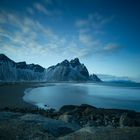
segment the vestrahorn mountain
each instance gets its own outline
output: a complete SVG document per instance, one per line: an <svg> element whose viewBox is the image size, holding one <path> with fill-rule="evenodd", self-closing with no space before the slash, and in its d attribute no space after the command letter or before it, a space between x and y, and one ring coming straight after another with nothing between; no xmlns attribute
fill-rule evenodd
<svg viewBox="0 0 140 140"><path fill-rule="evenodd" d="M99 82L101 81L95 74L91 75L89 75L89 73L85 65L80 63L79 59L77 58L74 59L70 61L66 60L65 60L62 62L50 67L46 69L40 66L41 65L30 64L26 64L26 62L19 62L17 63L12 60L5 55L4 54L0 54L0 81L5 82L13 82L24 81L31 82L29 81L46 82L52 82L71 81L79 81L77 82L84 81L88 81Z"/></svg>

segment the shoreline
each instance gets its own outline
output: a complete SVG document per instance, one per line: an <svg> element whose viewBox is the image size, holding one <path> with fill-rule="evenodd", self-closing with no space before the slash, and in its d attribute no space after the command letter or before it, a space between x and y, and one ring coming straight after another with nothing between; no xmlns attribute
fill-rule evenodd
<svg viewBox="0 0 140 140"><path fill-rule="evenodd" d="M39 107L39 106L34 104L30 102L28 102L25 100L23 98L25 94L27 94L29 93L25 91L28 90L30 90L34 88L44 87L49 86L54 86L56 84L60 84L60 83L54 83L38 82L31 82L25 83L27 82L24 82L20 83L14 83L0 84L0 109L2 109L6 107L9 108L24 108L22 109L27 108L31 109L38 108L42 109L44 108L45 110L50 109L55 109L50 107L49 108L45 107ZM116 109L121 110L127 110L131 111L140 112L140 111L138 111L131 109L112 108L97 107L103 109L108 109L112 110ZM65 82L61 82L61 84L64 83ZM63 107L65 105L64 103ZM91 105L94 106L96 105ZM75 82L74 84L76 84ZM83 104L82 102L81 104Z"/></svg>
<svg viewBox="0 0 140 140"><path fill-rule="evenodd" d="M0 85L0 109L7 107L10 108L17 108L15 107L22 108L36 108L36 106L32 104L28 103L23 100L23 97L25 93L24 93L26 89L31 88L35 88L39 87L46 86L46 83L8 83L10 84L6 84Z"/></svg>

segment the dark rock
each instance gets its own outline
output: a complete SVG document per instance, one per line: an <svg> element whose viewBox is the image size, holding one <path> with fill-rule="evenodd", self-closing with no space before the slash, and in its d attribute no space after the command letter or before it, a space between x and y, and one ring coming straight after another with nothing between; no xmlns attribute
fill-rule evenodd
<svg viewBox="0 0 140 140"><path fill-rule="evenodd" d="M59 112L62 113L68 112L72 111L78 107L79 106L73 105L64 105L64 106L60 108Z"/></svg>
<svg viewBox="0 0 140 140"><path fill-rule="evenodd" d="M90 78L89 77L89 73L87 69L84 65L83 63L81 67L79 67L79 72L86 77Z"/></svg>
<svg viewBox="0 0 140 140"><path fill-rule="evenodd" d="M72 128L67 126L70 124L76 128L76 129L80 127L85 127L89 126L115 128L134 127L140 127L140 113L133 111L124 110L116 109L104 109L96 108L92 106L84 104L82 105L66 105L62 107L59 111L49 110L44 110L36 109L32 110L24 109L17 109L19 108L11 109L7 108L5 109L5 113L0 113L0 121L7 121L7 119L15 119L17 116L19 119L19 115L22 115L21 119L22 121L26 121L37 124L40 123L45 127L50 130L50 127L53 125L54 126L57 122L57 126L53 127L53 129L51 129L51 134L52 134L54 130L56 133L52 135L59 136L63 131L59 132L61 133L59 134L56 129L60 129L61 126L63 130L66 126L67 130L63 132L71 132ZM8 112L16 112L15 114L13 113L7 113ZM56 122L52 119L58 120L60 120ZM62 126L63 123L68 125ZM47 118L52 118L50 119Z"/></svg>
<svg viewBox="0 0 140 140"><path fill-rule="evenodd" d="M61 108L59 112L61 114L59 119L63 120L63 121L76 123L80 125L81 127L86 126L104 126L117 128L116 127L134 126L140 126L140 113L137 113L133 111L124 110L114 109L99 109L89 105L84 104L79 106L70 105L66 105Z"/></svg>

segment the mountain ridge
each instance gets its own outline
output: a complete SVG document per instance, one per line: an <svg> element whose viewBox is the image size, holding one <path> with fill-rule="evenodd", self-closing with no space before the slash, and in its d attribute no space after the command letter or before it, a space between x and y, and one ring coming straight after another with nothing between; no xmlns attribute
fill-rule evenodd
<svg viewBox="0 0 140 140"><path fill-rule="evenodd" d="M46 69L41 66L37 64L28 64L24 61L20 62L15 62L9 58L5 55L4 54L0 54L0 81L29 81L52 82L71 81L78 81L78 82L82 81L86 81L101 82L101 80L94 74L93 73L94 77L90 78L92 77L90 76L88 70L84 64L81 64L78 58L73 59L69 61L66 59L63 61L55 65L51 66Z"/></svg>

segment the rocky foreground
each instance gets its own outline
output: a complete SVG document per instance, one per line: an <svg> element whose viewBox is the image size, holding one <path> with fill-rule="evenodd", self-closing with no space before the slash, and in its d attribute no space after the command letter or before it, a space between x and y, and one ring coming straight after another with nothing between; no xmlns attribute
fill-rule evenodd
<svg viewBox="0 0 140 140"><path fill-rule="evenodd" d="M84 140L89 140L93 139L98 140L133 140L131 139L140 140L140 113L135 112L126 110L108 109L98 109L92 106L86 105L75 106L73 105L67 105L62 107L58 112L52 109L46 111L38 109L23 109L15 108L13 109L5 108L0 111L0 139L5 140L43 140L50 139L48 140L59 139L73 140L77 139Z"/></svg>

